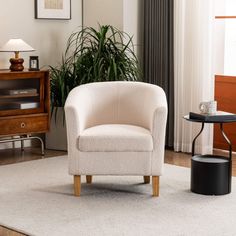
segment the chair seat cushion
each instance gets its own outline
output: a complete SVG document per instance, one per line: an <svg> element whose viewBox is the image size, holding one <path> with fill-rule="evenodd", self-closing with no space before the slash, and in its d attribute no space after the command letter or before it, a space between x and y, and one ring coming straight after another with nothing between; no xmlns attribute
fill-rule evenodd
<svg viewBox="0 0 236 236"><path fill-rule="evenodd" d="M84 130L78 138L77 143L77 147L80 151L85 152L116 152L140 152L145 152L153 150L153 140L150 131L144 128L137 126L130 125L112 124L106 125L100 125L89 128Z"/></svg>

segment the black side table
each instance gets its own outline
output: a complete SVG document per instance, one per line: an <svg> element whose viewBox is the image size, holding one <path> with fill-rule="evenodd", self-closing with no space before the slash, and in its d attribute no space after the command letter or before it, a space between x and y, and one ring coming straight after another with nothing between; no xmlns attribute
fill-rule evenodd
<svg viewBox="0 0 236 236"><path fill-rule="evenodd" d="M198 119L190 119L188 115L183 117L188 121L201 123L202 124L200 132L196 136L193 140L192 145L191 171L191 191L195 193L207 195L221 195L231 193L232 164L232 146L230 141L224 132L223 127L224 123L236 122L236 118L232 116L232 119L225 119L221 117L217 120L214 116L214 119L208 119L207 121ZM229 146L229 157L227 157L216 155L195 155L195 142L202 132L204 128L205 123L219 123L221 132L225 140Z"/></svg>

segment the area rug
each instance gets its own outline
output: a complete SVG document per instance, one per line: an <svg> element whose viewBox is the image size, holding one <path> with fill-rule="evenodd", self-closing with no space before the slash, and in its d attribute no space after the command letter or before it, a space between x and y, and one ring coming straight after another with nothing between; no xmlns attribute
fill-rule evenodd
<svg viewBox="0 0 236 236"><path fill-rule="evenodd" d="M142 184L142 177L117 177L111 176L95 177L92 185L85 184L85 179L82 179L82 193L80 198L73 197L73 178L67 174L67 156L62 156L0 167L0 225L9 227L31 235L46 236L93 236L100 235L105 236L122 235L126 236L157 235L171 236L206 235L236 235L236 181L233 177L232 186L232 193L224 196L205 196L189 192L190 169L165 164L165 171L160 183L160 198L151 198L152 190L151 185Z"/></svg>

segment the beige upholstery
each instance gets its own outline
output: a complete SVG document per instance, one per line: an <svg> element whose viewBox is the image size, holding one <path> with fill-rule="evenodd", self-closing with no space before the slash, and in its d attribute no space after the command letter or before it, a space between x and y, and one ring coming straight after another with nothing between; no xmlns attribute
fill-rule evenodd
<svg viewBox="0 0 236 236"><path fill-rule="evenodd" d="M67 99L65 107L68 143L69 169L69 173L74 176L87 175L131 175L160 176L162 173L164 154L165 134L167 115L167 105L165 93L160 87L142 82L102 82L88 84L77 87L71 91Z"/></svg>
<svg viewBox="0 0 236 236"><path fill-rule="evenodd" d="M129 125L113 124L109 124L107 125L101 125L92 127L84 130L78 138L77 143L77 147L80 151L85 152L133 152L131 151L140 152L145 152L145 151L149 152L153 150L153 142L152 137L150 131L144 128L136 126Z"/></svg>

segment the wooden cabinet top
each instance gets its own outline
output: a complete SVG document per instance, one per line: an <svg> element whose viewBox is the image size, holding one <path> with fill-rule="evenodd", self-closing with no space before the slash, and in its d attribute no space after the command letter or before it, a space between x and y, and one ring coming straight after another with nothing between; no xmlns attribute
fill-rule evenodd
<svg viewBox="0 0 236 236"><path fill-rule="evenodd" d="M11 71L8 69L0 69L0 74L5 74L3 73L7 74L6 73L14 74L18 74L21 73L19 74L25 73L29 74L30 73L34 74L39 73L44 73L50 71L45 69L44 70L34 71L30 71L26 69L22 71Z"/></svg>
<svg viewBox="0 0 236 236"><path fill-rule="evenodd" d="M13 72L9 70L5 69L0 69L0 79L4 79L25 78L34 78L45 77L49 77L49 70L30 71L26 70L23 71Z"/></svg>
<svg viewBox="0 0 236 236"><path fill-rule="evenodd" d="M232 76L222 75L215 75L215 81L217 82L232 83L236 83L236 76Z"/></svg>
<svg viewBox="0 0 236 236"><path fill-rule="evenodd" d="M50 71L48 70L43 70L31 71L27 70L19 71L12 71L5 69L0 69L0 75L5 74L11 74L15 76L15 75L20 74L32 74L32 75L44 73L48 73Z"/></svg>

